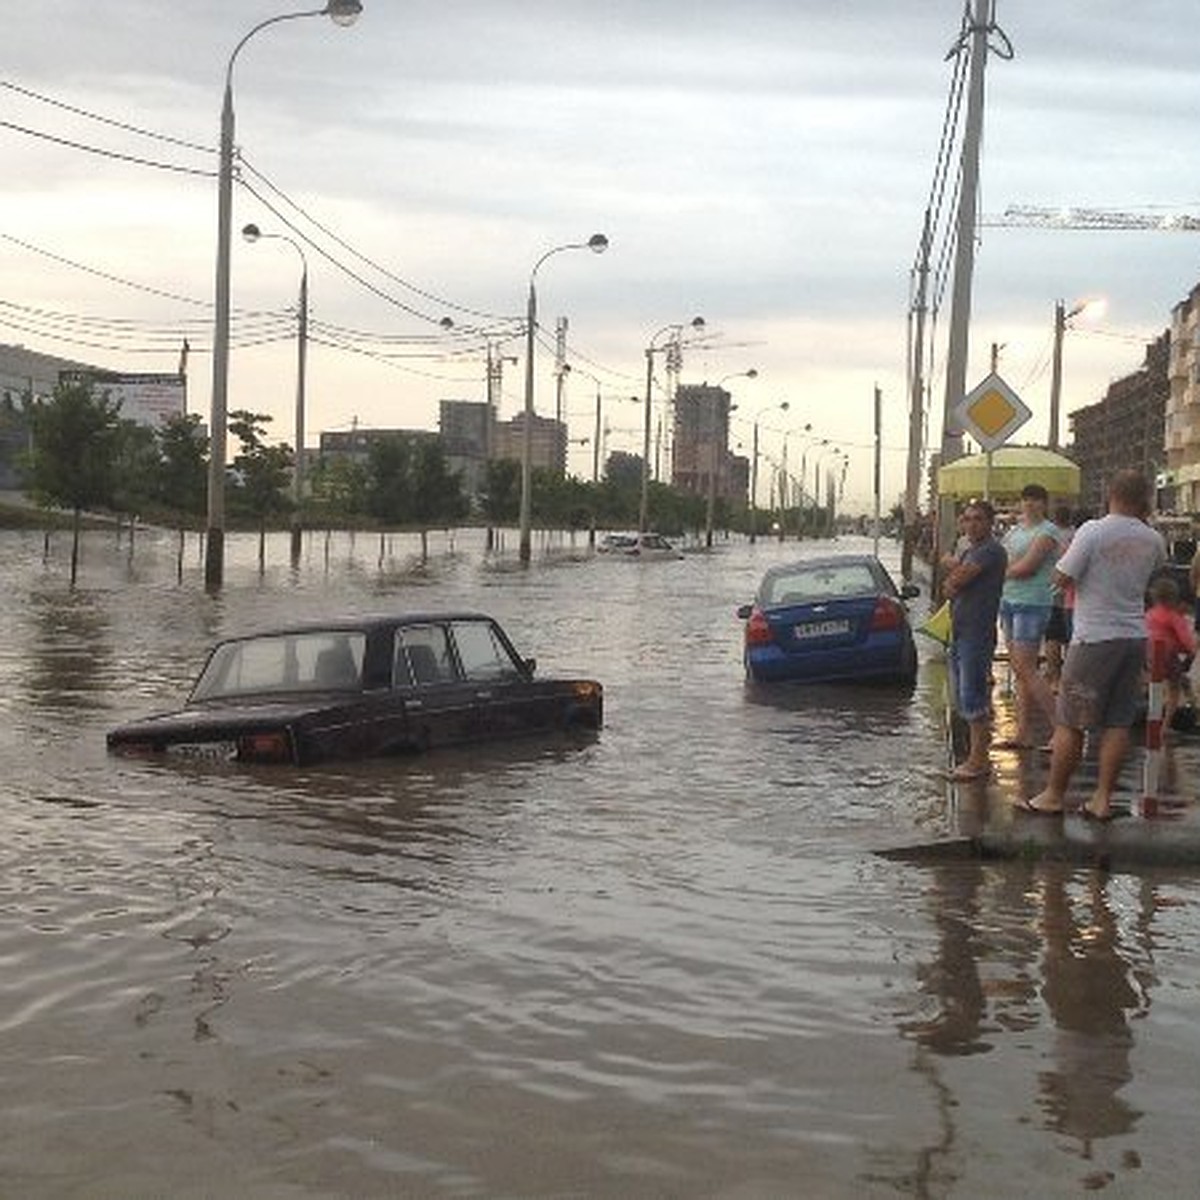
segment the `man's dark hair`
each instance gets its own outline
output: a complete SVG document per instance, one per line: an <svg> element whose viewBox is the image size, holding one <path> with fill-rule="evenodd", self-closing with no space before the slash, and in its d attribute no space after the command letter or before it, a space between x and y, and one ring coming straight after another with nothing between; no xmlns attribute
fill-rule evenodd
<svg viewBox="0 0 1200 1200"><path fill-rule="evenodd" d="M995 510L993 505L988 501L984 499L973 499L964 506L964 513L969 510L973 509L984 514L989 523L994 523L995 515Z"/></svg>
<svg viewBox="0 0 1200 1200"><path fill-rule="evenodd" d="M1150 510L1150 486L1147 477L1139 471L1132 469L1124 469L1117 472L1112 478L1109 489L1110 496L1118 500L1123 506L1131 511L1144 515Z"/></svg>
<svg viewBox="0 0 1200 1200"><path fill-rule="evenodd" d="M1022 488L1021 495L1022 499L1031 499L1040 501L1044 504L1048 504L1049 496L1046 488L1040 484L1034 483L1029 483Z"/></svg>

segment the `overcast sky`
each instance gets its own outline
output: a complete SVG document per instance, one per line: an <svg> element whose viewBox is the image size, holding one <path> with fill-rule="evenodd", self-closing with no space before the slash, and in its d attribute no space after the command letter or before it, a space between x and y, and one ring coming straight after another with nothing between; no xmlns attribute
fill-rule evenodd
<svg viewBox="0 0 1200 1200"><path fill-rule="evenodd" d="M910 276L933 176L964 6L959 0L610 0L605 2L364 0L364 15L348 30L320 18L284 22L257 33L238 56L233 85L244 178L307 237L312 317L351 349L314 344L310 359L308 434L349 425L435 427L439 398L484 399L483 335L518 327L533 265L548 249L605 232L608 253L563 252L544 262L536 278L542 327L568 317L572 373L566 398L573 439L592 435L596 392L612 427L606 448L639 451L645 345L659 329L704 315L705 341L685 350L682 382L726 380L737 405L733 437L749 450L752 415L762 412L764 451L777 461L786 427L794 469L805 423L852 456L847 498L866 512L870 504L874 386L884 392L884 508L902 492L908 419L905 367ZM50 0L7 13L0 120L47 137L0 126L0 340L128 371L174 371L182 335L190 337L189 406L208 415L216 212L215 155L224 72L233 47L257 22L292 9L266 0ZM1200 83L1194 64L1191 5L1174 2L997 0L996 18L1015 55L988 57L981 200L987 215L1021 203L1200 213L1194 163ZM1195 234L982 229L976 260L969 387L986 373L991 343L1002 343L1000 371L1035 412L1016 442L1046 440L1053 303L1104 295L1108 312L1066 335L1063 413L1099 399L1110 380L1131 371L1200 275ZM229 406L273 414L272 434L291 442L295 357L287 310L296 303L299 257L285 243L233 245L235 332ZM287 231L260 199L238 187L233 225ZM501 418L521 408L524 363L506 364ZM553 413L552 352L538 354L538 411ZM938 444L943 401L940 353L931 385L930 433ZM572 469L590 478L591 446L572 446ZM194 174L87 152L80 145L186 169ZM150 134L98 122L64 104ZM502 352L524 355L519 337Z"/></svg>

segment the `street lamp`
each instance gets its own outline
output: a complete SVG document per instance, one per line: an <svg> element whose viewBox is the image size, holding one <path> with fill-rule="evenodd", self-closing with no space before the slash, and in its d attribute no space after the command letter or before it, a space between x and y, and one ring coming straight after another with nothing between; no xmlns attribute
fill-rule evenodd
<svg viewBox="0 0 1200 1200"><path fill-rule="evenodd" d="M719 380L714 391L709 394L710 418L709 465L707 488L705 545L708 550L712 548L717 482L718 466L724 467L724 458L728 453L726 442L727 438L718 439L719 416L718 409L718 401L723 385L727 380L740 377L755 379L759 373L754 367L744 371L729 374Z"/></svg>
<svg viewBox="0 0 1200 1200"><path fill-rule="evenodd" d="M566 250L589 249L596 253L601 253L608 248L608 239L603 233L595 233L586 242L564 244L547 251L536 261L530 273L527 306L526 331L526 360L520 508L520 540L519 555L521 563L528 564L531 557L532 441L534 407L534 361L537 320L536 275L542 264L553 255Z"/></svg>
<svg viewBox="0 0 1200 1200"><path fill-rule="evenodd" d="M783 400L759 409L754 415L753 420L752 462L751 467L750 502L751 513L750 524L750 543L755 545L757 538L757 494L759 450L759 421L763 413L771 409L787 412L790 406L788 401Z"/></svg>
<svg viewBox="0 0 1200 1200"><path fill-rule="evenodd" d="M329 0L324 8L284 14L264 20L249 30L236 45L227 62L220 132L218 183L218 213L213 350L213 372L210 425L210 459L208 485L205 571L206 587L218 589L223 582L225 507L224 499L230 326L230 275L232 196L235 121L232 91L233 68L241 49L260 30L283 21L327 15L339 26L351 25L362 11L361 0Z"/></svg>
<svg viewBox="0 0 1200 1200"><path fill-rule="evenodd" d="M1089 299L1078 302L1068 311L1064 301L1059 300L1055 303L1049 434L1047 445L1051 451L1057 451L1059 443L1060 403L1061 397L1063 341L1065 332L1073 318L1084 314L1101 315L1105 302L1101 299Z"/></svg>
<svg viewBox="0 0 1200 1200"><path fill-rule="evenodd" d="M843 452L839 447L829 445L828 439L823 439L821 444L816 453L814 465L814 490L815 508L820 510L823 506L821 496L821 470L826 454L830 454L834 457L842 456Z"/></svg>
<svg viewBox="0 0 1200 1200"><path fill-rule="evenodd" d="M297 362L295 409L295 444L292 488L293 508L291 516L291 536L290 555L292 566L298 565L301 554L302 528L301 508L303 496L307 341L308 325L308 272L306 256L300 243L286 234L262 232L257 225L251 223L242 228L243 239L252 244L262 239L280 240L291 245L299 255L302 267L299 289L298 312Z"/></svg>
<svg viewBox="0 0 1200 1200"><path fill-rule="evenodd" d="M648 515L651 428L652 424L651 409L653 378L653 354L680 342L683 327L680 323L662 327L652 336L645 351L646 361L646 377L641 489L638 530L639 535L646 533ZM690 323L693 329L699 331L705 327L705 319L701 316L695 316ZM672 337L665 346L657 346L656 342L664 333L672 333Z"/></svg>

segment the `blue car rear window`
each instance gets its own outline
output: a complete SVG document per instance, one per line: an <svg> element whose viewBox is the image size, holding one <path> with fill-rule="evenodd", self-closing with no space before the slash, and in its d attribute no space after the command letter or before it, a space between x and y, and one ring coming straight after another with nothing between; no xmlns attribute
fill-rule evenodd
<svg viewBox="0 0 1200 1200"><path fill-rule="evenodd" d="M804 570L772 577L765 582L763 601L768 606L781 606L809 603L837 598L874 594L880 589L869 567L863 564L845 564Z"/></svg>

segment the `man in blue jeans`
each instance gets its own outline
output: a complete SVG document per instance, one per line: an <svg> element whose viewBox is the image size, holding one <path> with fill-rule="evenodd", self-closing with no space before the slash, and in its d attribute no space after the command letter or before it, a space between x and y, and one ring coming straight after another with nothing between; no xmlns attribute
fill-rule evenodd
<svg viewBox="0 0 1200 1200"><path fill-rule="evenodd" d="M992 668L997 638L997 617L1008 559L1004 547L993 537L994 509L986 500L973 500L964 508L960 521L968 543L957 555L946 556L942 563L944 575L943 591L951 605L952 631L949 658L955 709L969 728L969 749L966 759L951 772L952 780L963 782L985 778L989 774L992 719Z"/></svg>

